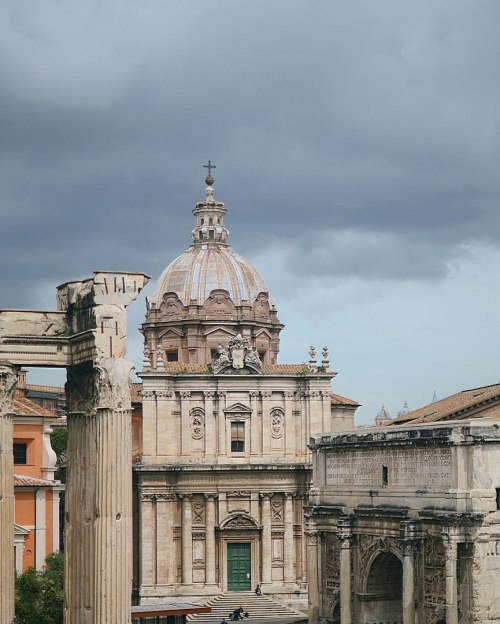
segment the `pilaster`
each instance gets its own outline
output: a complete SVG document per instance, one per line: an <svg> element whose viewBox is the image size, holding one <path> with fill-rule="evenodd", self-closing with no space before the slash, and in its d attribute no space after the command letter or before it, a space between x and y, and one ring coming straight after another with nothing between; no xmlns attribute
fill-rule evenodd
<svg viewBox="0 0 500 624"><path fill-rule="evenodd" d="M289 584L294 583L295 579L294 569L295 557L295 548L293 530L293 521L294 517L293 508L293 498L291 493L285 493L284 512L284 580L285 584Z"/></svg>
<svg viewBox="0 0 500 624"><path fill-rule="evenodd" d="M192 495L183 494L178 496L182 499L182 583L185 585L192 585L192 511Z"/></svg>
<svg viewBox="0 0 500 624"><path fill-rule="evenodd" d="M318 564L319 550L319 536L318 531L312 526L308 526L305 533L307 541L307 550L309 590L309 624L318 624L319 620L319 603L320 597L319 586L319 568Z"/></svg>
<svg viewBox="0 0 500 624"><path fill-rule="evenodd" d="M268 458L271 454L271 438L272 440L270 425L271 399L272 395L272 391L261 391L262 403L262 441L263 455Z"/></svg>
<svg viewBox="0 0 500 624"><path fill-rule="evenodd" d="M262 535L261 553L262 555L262 584L270 584L272 581L272 558L271 560L272 546L271 519L271 503L272 493L261 493L261 513Z"/></svg>
<svg viewBox="0 0 500 624"><path fill-rule="evenodd" d="M207 458L212 458L216 456L216 423L214 413L214 403L215 391L204 391L204 398L205 420L205 454Z"/></svg>
<svg viewBox="0 0 500 624"><path fill-rule="evenodd" d="M349 520L344 521L340 520L338 529L340 542L340 595L341 617L341 624L352 624L352 599L351 576L351 546L352 534Z"/></svg>
<svg viewBox="0 0 500 624"><path fill-rule="evenodd" d="M445 546L446 560L445 564L446 584L446 624L458 624L458 595L457 572L457 539L449 529L443 535Z"/></svg>
<svg viewBox="0 0 500 624"><path fill-rule="evenodd" d="M216 550L215 535L216 515L215 502L218 495L210 493L205 495L206 501L206 535L205 539L206 551L206 575L205 582L209 585L214 585L216 582Z"/></svg>
<svg viewBox="0 0 500 624"><path fill-rule="evenodd" d="M284 391L285 417L285 456L290 458L296 456L295 443L295 425L293 412L295 392L291 391Z"/></svg>

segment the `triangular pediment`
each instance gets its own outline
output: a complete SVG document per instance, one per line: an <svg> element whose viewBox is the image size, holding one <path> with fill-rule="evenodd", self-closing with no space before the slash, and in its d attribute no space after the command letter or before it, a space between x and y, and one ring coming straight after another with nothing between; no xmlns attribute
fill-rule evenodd
<svg viewBox="0 0 500 624"><path fill-rule="evenodd" d="M204 333L204 336L208 336L215 333L219 332L225 334L229 337L233 337L237 333L223 326L217 326L212 328L211 328Z"/></svg>
<svg viewBox="0 0 500 624"><path fill-rule="evenodd" d="M27 529L19 525L15 524L14 525L14 534L17 535L29 535L30 533L31 532Z"/></svg>
<svg viewBox="0 0 500 624"><path fill-rule="evenodd" d="M265 328L261 328L260 330L255 333L255 337L257 338L264 334L270 339L272 339L272 336L269 331L268 332Z"/></svg>
<svg viewBox="0 0 500 624"><path fill-rule="evenodd" d="M161 332L159 332L159 338L167 338L170 336L169 335L176 338L181 337L182 337L182 331L177 330L176 328L170 327L168 328L167 328Z"/></svg>
<svg viewBox="0 0 500 624"><path fill-rule="evenodd" d="M225 409L224 410L225 413L243 413L241 412L249 413L253 410L249 407L240 402L238 402L230 406Z"/></svg>

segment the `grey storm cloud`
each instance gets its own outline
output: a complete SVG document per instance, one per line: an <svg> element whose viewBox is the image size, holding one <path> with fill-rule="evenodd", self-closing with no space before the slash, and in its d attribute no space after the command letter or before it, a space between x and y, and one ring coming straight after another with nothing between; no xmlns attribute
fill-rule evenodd
<svg viewBox="0 0 500 624"><path fill-rule="evenodd" d="M472 242L498 245L500 181L497 172L500 142L498 61L500 5L496 2L447 0L409 4L393 0L342 2L285 0L242 2L55 2L37 6L27 2L6 2L0 10L1 139L0 144L0 230L5 306L28 305L37 280L61 282L101 267L134 269L156 274L189 243L192 204L203 196L203 163L209 158L216 162L216 196L227 203L233 245L244 254L286 242L291 267L300 275L312 274L394 280L435 280L446 276L448 264Z"/></svg>

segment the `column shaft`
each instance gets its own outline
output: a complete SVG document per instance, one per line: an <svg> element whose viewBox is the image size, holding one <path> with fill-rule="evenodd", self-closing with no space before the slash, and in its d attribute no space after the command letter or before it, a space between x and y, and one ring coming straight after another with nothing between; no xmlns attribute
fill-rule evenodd
<svg viewBox="0 0 500 624"><path fill-rule="evenodd" d="M15 367L9 366L0 366L0 373L0 554L0 623L11 624L14 618L14 594L15 562L13 554L14 538L14 491L13 468L13 415L12 411L15 388L17 381L17 371Z"/></svg>
<svg viewBox="0 0 500 624"><path fill-rule="evenodd" d="M182 519L183 523L182 528L182 583L186 585L192 585L192 515L191 496L185 494L182 501Z"/></svg>
<svg viewBox="0 0 500 624"><path fill-rule="evenodd" d="M93 416L70 414L68 418L68 471L66 503L65 585L66 601L65 623L70 624L101 624L130 621L130 601L132 578L131 542L132 538L131 425L131 411L100 408Z"/></svg>
<svg viewBox="0 0 500 624"><path fill-rule="evenodd" d="M351 563L350 542L350 538L341 538L340 585L340 594L341 616L341 624L352 624L351 593Z"/></svg>
<svg viewBox="0 0 500 624"><path fill-rule="evenodd" d="M319 620L319 607L320 593L318 572L318 534L316 530L310 530L306 531L307 541L308 581L309 593L309 624L318 624Z"/></svg>
<svg viewBox="0 0 500 624"><path fill-rule="evenodd" d="M411 543L403 544L403 624L415 624L415 602L414 579L414 565L413 546Z"/></svg>
<svg viewBox="0 0 500 624"><path fill-rule="evenodd" d="M446 546L446 624L458 624L458 607L457 584L457 544L454 539L450 539Z"/></svg>
<svg viewBox="0 0 500 624"><path fill-rule="evenodd" d="M262 558L262 584L270 584L272 581L272 545L271 522L271 495L267 494L262 494L261 520L262 522L262 542L261 546Z"/></svg>
<svg viewBox="0 0 500 624"><path fill-rule="evenodd" d="M156 496L156 556L153 563L156 565L156 584L160 585L164 585L168 582L167 573L168 560L171 554L173 541L167 541L167 503L166 494Z"/></svg>

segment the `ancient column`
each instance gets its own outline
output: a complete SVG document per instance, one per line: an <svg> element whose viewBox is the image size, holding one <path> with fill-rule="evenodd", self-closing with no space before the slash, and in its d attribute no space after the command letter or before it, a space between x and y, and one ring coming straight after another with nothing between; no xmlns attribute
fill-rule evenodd
<svg viewBox="0 0 500 624"><path fill-rule="evenodd" d="M341 624L352 624L351 593L351 557L350 546L351 536L346 534L341 534L340 537L340 599L341 613Z"/></svg>
<svg viewBox="0 0 500 624"><path fill-rule="evenodd" d="M285 493L284 516L284 580L285 584L294 583L295 579L294 569L295 551L293 528L294 515L293 511L293 498L291 493Z"/></svg>
<svg viewBox="0 0 500 624"><path fill-rule="evenodd" d="M406 539L408 540L403 540L403 624L415 624L415 601L414 578L414 546L412 540Z"/></svg>
<svg viewBox="0 0 500 624"><path fill-rule="evenodd" d="M446 535L448 542L445 542L446 554L446 624L458 624L458 606L457 583L457 542L452 536Z"/></svg>
<svg viewBox="0 0 500 624"><path fill-rule="evenodd" d="M11 624L14 618L14 593L15 563L13 554L14 540L14 492L13 469L13 404L18 368L4 363L0 368L0 554L0 623Z"/></svg>
<svg viewBox="0 0 500 624"><path fill-rule="evenodd" d="M262 552L262 584L270 584L272 581L272 544L271 521L271 493L261 493L261 513L262 535L261 554Z"/></svg>
<svg viewBox="0 0 500 624"><path fill-rule="evenodd" d="M130 601L132 578L132 499L130 373L133 366L122 358L100 357L94 365L88 363L68 367L67 393L68 403L68 464L66 497L65 550L65 624L109 624L130 622Z"/></svg>
<svg viewBox="0 0 500 624"><path fill-rule="evenodd" d="M182 499L182 583L186 585L192 585L192 512L191 495L179 495Z"/></svg>
<svg viewBox="0 0 500 624"><path fill-rule="evenodd" d="M216 554L215 531L216 516L215 511L216 494L206 494L206 534L205 538L206 552L206 577L205 581L207 585L212 585L216 583Z"/></svg>
<svg viewBox="0 0 500 624"><path fill-rule="evenodd" d="M316 530L308 527L305 533L307 541L308 579L309 595L309 624L318 624L319 620L319 604L320 598L319 575L318 559L319 551L318 546L319 536Z"/></svg>

